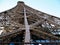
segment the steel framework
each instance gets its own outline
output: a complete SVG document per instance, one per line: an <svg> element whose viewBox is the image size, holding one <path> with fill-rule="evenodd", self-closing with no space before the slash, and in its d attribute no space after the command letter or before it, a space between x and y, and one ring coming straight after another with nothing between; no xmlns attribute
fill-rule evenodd
<svg viewBox="0 0 60 45"><path fill-rule="evenodd" d="M43 12L39 11L28 6L24 4L24 2L19 1L15 7L11 9L0 13L0 43L2 45L1 43L4 42L2 43L15 42L19 42L23 43L21 42L26 43L26 42L29 43L36 43L34 42L40 43L43 45L47 42L46 41L46 40L50 40L48 41L53 43L54 42L55 42L59 45L60 39L60 18L53 16ZM42 43L41 42L41 40L45 40L44 44ZM29 44L23 44L26 45L31 45ZM40 39L40 42L37 42L39 41ZM8 45L7 43L6 45Z"/></svg>

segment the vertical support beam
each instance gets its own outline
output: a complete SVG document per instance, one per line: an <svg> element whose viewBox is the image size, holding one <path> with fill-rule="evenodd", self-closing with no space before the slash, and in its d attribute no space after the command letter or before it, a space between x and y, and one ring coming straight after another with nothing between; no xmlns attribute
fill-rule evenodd
<svg viewBox="0 0 60 45"><path fill-rule="evenodd" d="M24 42L30 42L30 32L28 23L26 15L26 9L24 7L24 21L26 30L25 31L25 37ZM29 44L23 44L26 45L31 45Z"/></svg>

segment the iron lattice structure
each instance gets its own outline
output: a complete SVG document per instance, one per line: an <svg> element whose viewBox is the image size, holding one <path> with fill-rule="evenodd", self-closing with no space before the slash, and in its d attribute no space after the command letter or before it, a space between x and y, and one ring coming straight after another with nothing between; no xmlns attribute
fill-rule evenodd
<svg viewBox="0 0 60 45"><path fill-rule="evenodd" d="M40 11L34 9L24 4L24 2L20 2L20 0L15 7L9 10L5 11L1 13L0 14L0 27L3 27L4 29L2 33L0 35L0 42L15 42L13 41L18 42L17 40L19 40L19 42L32 42L36 40L48 40L52 41L55 40L53 41L58 40L60 41L60 18L50 15ZM30 31L27 31L28 30Z"/></svg>

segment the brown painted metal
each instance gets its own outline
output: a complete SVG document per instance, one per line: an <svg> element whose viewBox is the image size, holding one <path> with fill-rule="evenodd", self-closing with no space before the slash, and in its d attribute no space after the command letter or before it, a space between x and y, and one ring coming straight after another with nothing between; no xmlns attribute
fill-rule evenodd
<svg viewBox="0 0 60 45"><path fill-rule="evenodd" d="M4 30L5 32L4 32L0 35L0 38L1 40L5 40L6 38L8 38L8 37L11 38L11 37L14 37L15 35L18 35L18 33L20 34L22 30L25 30L26 27L24 23L24 20L25 18L24 18L24 7L25 7L26 11L25 13L26 13L26 17L29 25L30 31L32 30L32 32L30 32L31 34L37 35L37 37L40 37L45 39L60 39L60 37L56 36L54 34L51 33L48 33L50 31L52 32L52 31L55 31L56 30L56 33L58 29L60 29L60 18L45 13L32 8L26 5L22 2L18 2L17 5L14 8L11 9L0 13L0 16L2 19L0 19L0 27L1 27L1 25L4 27ZM28 40L30 40L30 38L29 37L31 37L30 34L28 33L29 34L28 37L25 38L29 38ZM47 27L49 29L46 31L45 27ZM49 24L50 28L47 27ZM53 27L52 25L54 25ZM51 37L51 38L48 38ZM46 26L44 27L44 26ZM36 33L38 33L36 34ZM40 36L40 35L42 35ZM45 35L47 35L45 36ZM26 33L26 32L25 32ZM27 39L26 40L27 40ZM29 41L30 42L30 41Z"/></svg>

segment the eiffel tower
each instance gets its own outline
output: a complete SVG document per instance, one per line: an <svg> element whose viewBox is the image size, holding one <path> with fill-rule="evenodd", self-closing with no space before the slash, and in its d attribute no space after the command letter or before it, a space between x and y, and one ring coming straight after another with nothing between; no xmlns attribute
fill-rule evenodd
<svg viewBox="0 0 60 45"><path fill-rule="evenodd" d="M0 13L0 45L10 45L10 42L14 42L18 44L14 44L16 45L50 45L48 44L53 45L59 45L58 41L59 43L60 41L60 18L53 16L43 12L39 11L28 6L22 1L18 1L17 5L11 9L8 10ZM33 44L21 44L22 43L35 43ZM53 42L55 44L50 44ZM21 43L19 44L18 42L19 42ZM5 43L7 44L2 44Z"/></svg>

